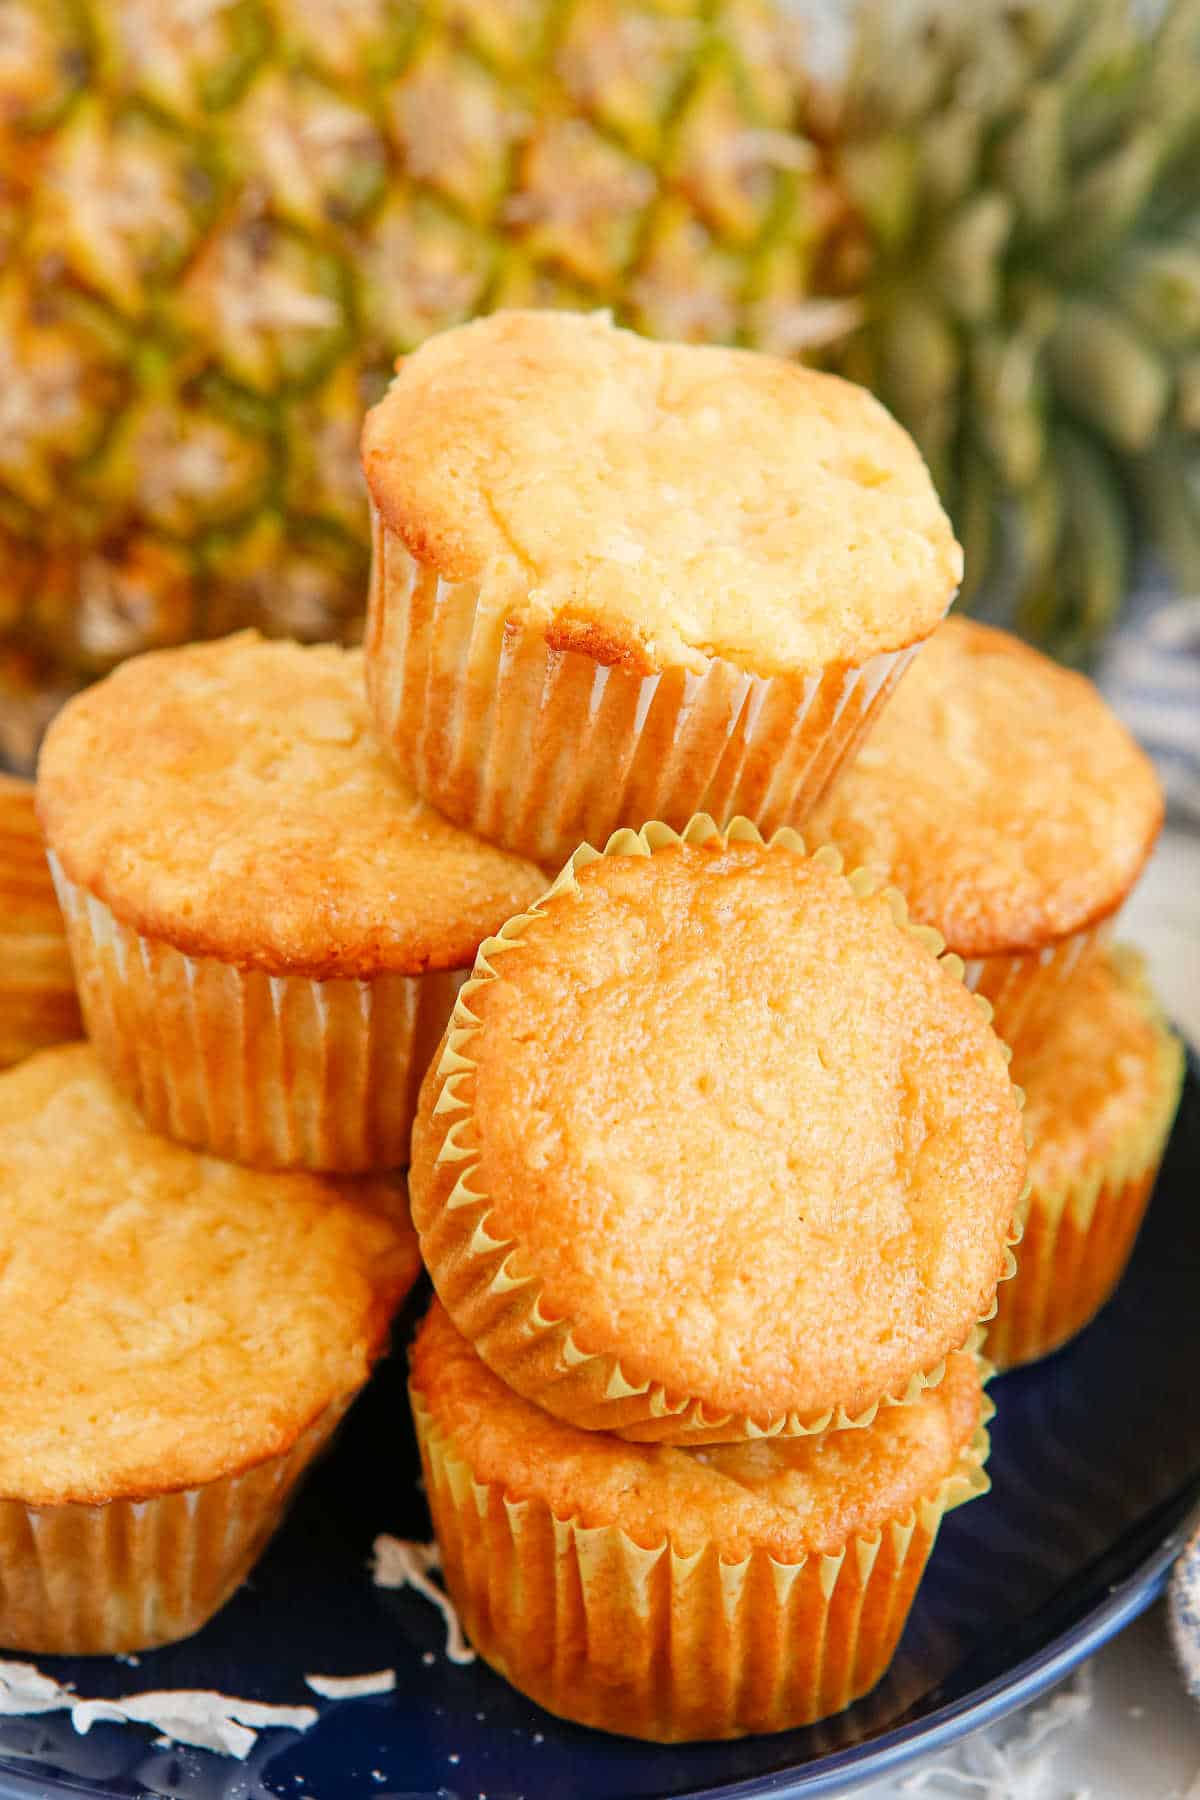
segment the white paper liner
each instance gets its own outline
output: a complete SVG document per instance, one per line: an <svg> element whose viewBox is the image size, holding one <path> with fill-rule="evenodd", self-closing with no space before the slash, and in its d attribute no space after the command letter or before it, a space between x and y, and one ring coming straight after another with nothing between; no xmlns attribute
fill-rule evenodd
<svg viewBox="0 0 1200 1800"><path fill-rule="evenodd" d="M471 582L449 582L414 557L376 514L366 650L367 686L377 729L422 797L476 834L548 867L558 868L582 841L604 842L616 829L656 817L680 830L696 811L722 820L745 814L769 834L782 825L798 826L866 731L918 646L911 646L803 677L757 677L715 657L702 675L678 670L648 675L600 663L580 652L549 649L540 631L504 618Z"/></svg>
<svg viewBox="0 0 1200 1800"><path fill-rule="evenodd" d="M1069 984L1094 956L1101 953L1114 933L1116 914L1101 922L1028 954L1000 955L964 960L964 980L969 989L984 996L991 1003L994 1029L1015 1052L1036 1034L1058 1004L1069 1000Z"/></svg>
<svg viewBox="0 0 1200 1800"><path fill-rule="evenodd" d="M87 1031L114 1080L132 1097L150 1126L164 1135L233 1161L259 1166L355 1173L405 1166L419 1085L467 974L465 970L320 981L239 968L214 958L193 957L125 927L99 899L68 879L54 856L50 860L68 931Z"/></svg>
<svg viewBox="0 0 1200 1800"><path fill-rule="evenodd" d="M178 1492L99 1505L67 1504L35 1507L0 1497L0 1649L58 1655L123 1654L175 1641L198 1630L242 1583L277 1527L299 1479L332 1436L353 1395L328 1405L287 1452L238 1473Z"/></svg>

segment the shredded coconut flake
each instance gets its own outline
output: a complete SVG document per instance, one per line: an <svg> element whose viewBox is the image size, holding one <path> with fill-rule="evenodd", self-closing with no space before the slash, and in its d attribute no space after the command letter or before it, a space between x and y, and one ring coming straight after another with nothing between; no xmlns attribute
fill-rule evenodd
<svg viewBox="0 0 1200 1800"><path fill-rule="evenodd" d="M466 1640L456 1609L444 1590L429 1579L429 1572L441 1568L437 1544L400 1539L388 1534L380 1534L375 1540L373 1548L373 1579L376 1586L387 1589L412 1588L435 1605L442 1614L446 1627L446 1657L456 1664L467 1664L475 1661L475 1653Z"/></svg>
<svg viewBox="0 0 1200 1800"><path fill-rule="evenodd" d="M68 1710L75 1730L83 1736L99 1722L147 1724L173 1743L208 1749L244 1760L256 1742L259 1729L308 1730L318 1719L316 1708L277 1706L243 1700L209 1691L158 1691L113 1699L84 1699L28 1664L0 1662L0 1715L26 1715Z"/></svg>
<svg viewBox="0 0 1200 1800"><path fill-rule="evenodd" d="M75 1697L71 1691L40 1672L32 1664L4 1662L0 1664L0 1715L30 1715L59 1710L72 1705Z"/></svg>
<svg viewBox="0 0 1200 1800"><path fill-rule="evenodd" d="M243 1761L255 1744L260 1729L308 1730L318 1718L316 1708L276 1706L246 1701L213 1692L180 1690L155 1692L117 1699L76 1702L71 1708L72 1724L83 1735L95 1723L104 1721L147 1724L167 1735L173 1742L219 1751Z"/></svg>
<svg viewBox="0 0 1200 1800"><path fill-rule="evenodd" d="M307 1685L322 1698L333 1700L350 1699L390 1693L396 1689L396 1673L394 1667L354 1676L337 1676L306 1674L304 1678Z"/></svg>

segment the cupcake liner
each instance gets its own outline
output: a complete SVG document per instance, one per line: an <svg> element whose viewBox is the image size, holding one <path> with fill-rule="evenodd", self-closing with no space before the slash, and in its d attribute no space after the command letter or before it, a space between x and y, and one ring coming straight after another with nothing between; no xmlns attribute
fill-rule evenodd
<svg viewBox="0 0 1200 1800"><path fill-rule="evenodd" d="M75 1040L84 1034L66 935L11 936L0 932L0 1069L46 1047Z"/></svg>
<svg viewBox="0 0 1200 1800"><path fill-rule="evenodd" d="M331 1438L353 1395L327 1406L288 1451L246 1470L187 1490L96 1505L69 1503L32 1508L15 1499L0 1498L0 1649L47 1655L108 1655L150 1649L198 1631L243 1582L277 1528L300 1477Z"/></svg>
<svg viewBox="0 0 1200 1800"><path fill-rule="evenodd" d="M40 1049L81 1037L83 1029L65 932L34 808L34 784L0 774L0 1069Z"/></svg>
<svg viewBox="0 0 1200 1800"><path fill-rule="evenodd" d="M561 1519L540 1499L513 1499L501 1485L480 1482L452 1439L439 1430L419 1393L411 1396L426 1486L447 1587L474 1648L504 1677L551 1713L608 1731L660 1741L725 1738L795 1728L842 1709L878 1683L890 1661L945 1512L987 1491L988 1402L975 1436L935 1492L870 1536L851 1537L839 1552L783 1564L761 1548L739 1561L725 1561L714 1541L684 1556L667 1541L646 1548L617 1526L586 1527L577 1517Z"/></svg>
<svg viewBox="0 0 1200 1800"><path fill-rule="evenodd" d="M33 783L0 773L0 938L61 938L63 929L35 807L35 789Z"/></svg>
<svg viewBox="0 0 1200 1800"><path fill-rule="evenodd" d="M628 822L660 817L680 829L699 810L723 820L744 813L767 831L800 824L864 733L919 645L804 677L756 677L716 657L703 675L674 670L644 676L575 651L552 650L540 629L505 618L473 582L449 582L415 558L376 513L367 638L367 684L376 726L421 796L477 835L554 869L583 841L601 842Z"/></svg>
<svg viewBox="0 0 1200 1800"><path fill-rule="evenodd" d="M1067 936L1039 950L1019 955L996 955L964 961L964 981L971 990L985 996L992 1008L994 1029L1011 1048L1018 1049L1033 1036L1061 998L1064 987L1098 954L1103 951L1115 927L1115 914L1097 924Z"/></svg>
<svg viewBox="0 0 1200 1800"><path fill-rule="evenodd" d="M490 1196L471 1185L480 1161L473 1144L473 1064L468 1047L480 1024L470 1005L481 986L497 977L496 963L540 919L543 900L481 945L472 976L460 991L435 1074L441 1085L432 1116L447 1121L437 1163L448 1167L427 1193L411 1198L424 1260L440 1298L457 1326L487 1364L518 1393L580 1428L611 1431L633 1441L698 1445L780 1435L792 1436L869 1425L882 1404L904 1404L941 1380L945 1359L914 1373L896 1390L854 1414L839 1406L811 1416L798 1413L752 1415L711 1412L699 1398L652 1381L631 1382L615 1354L584 1351L576 1341L570 1322L547 1317L536 1276L515 1276L508 1267L513 1243L492 1234ZM576 887L578 870L603 855L651 856L668 846L719 839L806 851L802 838L785 827L766 840L750 821L736 818L723 833L703 814L691 820L681 834L658 821L614 834L602 853L585 844L577 850L544 899ZM862 869L844 877L855 894L886 893L896 920L940 956L941 940L936 932L908 921L904 898ZM815 855L840 873L843 859L828 845ZM1001 1281L1016 1270L1011 1246L1019 1241L1019 1228L1011 1235ZM982 1335L976 1327L948 1349L974 1348ZM940 959L955 973L962 973L960 959L945 954Z"/></svg>
<svg viewBox="0 0 1200 1800"><path fill-rule="evenodd" d="M68 933L87 1031L114 1079L136 1102L149 1125L164 1135L232 1161L258 1166L354 1173L405 1166L420 1083L450 1014L466 971L437 971L417 976L384 973L370 980L274 976L204 957L193 957L124 926L97 897L70 881L53 855L51 863Z"/></svg>
<svg viewBox="0 0 1200 1800"><path fill-rule="evenodd" d="M1016 1275L998 1295L997 1311L987 1330L986 1353L998 1369L1012 1368L1050 1354L1083 1329L1107 1301L1125 1270L1147 1207L1176 1112L1184 1074L1184 1056L1181 1042L1161 1023L1155 1099L1135 1126L1107 1157L1101 1158L1080 1178L1056 1188L1031 1187Z"/></svg>

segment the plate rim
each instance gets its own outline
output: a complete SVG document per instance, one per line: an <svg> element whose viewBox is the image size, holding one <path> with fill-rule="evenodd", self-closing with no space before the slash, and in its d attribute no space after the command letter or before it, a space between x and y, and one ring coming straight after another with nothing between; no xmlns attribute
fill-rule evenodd
<svg viewBox="0 0 1200 1800"><path fill-rule="evenodd" d="M805 1800L805 1796L844 1792L862 1781L878 1779L925 1755L932 1755L1040 1697L1121 1632L1164 1594L1171 1566L1196 1522L1195 1498L1200 1485L1200 1477L1186 1483L1166 1508L1173 1511L1183 1501L1182 1517L1146 1552L1138 1566L1080 1619L1008 1670L922 1719L884 1732L872 1741L832 1753L838 1764L785 1769L728 1784L677 1791L674 1800ZM14 1770L0 1759L0 1800L49 1800L58 1793L93 1800L111 1791L75 1776L60 1777L49 1787L44 1779Z"/></svg>
<svg viewBox="0 0 1200 1800"><path fill-rule="evenodd" d="M807 1800L807 1796L843 1793L860 1782L878 1780L922 1756L933 1755L1041 1697L1126 1628L1165 1593L1171 1568L1199 1519L1200 1474L1185 1483L1163 1509L1171 1513L1182 1507L1181 1518L1157 1540L1131 1572L1076 1621L1013 1666L920 1720L885 1731L873 1740L835 1752L806 1768L784 1769L732 1783L679 1791L672 1800Z"/></svg>

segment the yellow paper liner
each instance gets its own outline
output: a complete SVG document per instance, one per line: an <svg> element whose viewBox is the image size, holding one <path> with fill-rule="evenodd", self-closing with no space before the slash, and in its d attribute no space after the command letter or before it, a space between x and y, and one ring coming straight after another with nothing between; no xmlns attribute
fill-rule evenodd
<svg viewBox="0 0 1200 1800"><path fill-rule="evenodd" d="M242 969L214 958L193 957L125 927L98 898L68 879L53 856L51 861L67 928L88 1034L115 1081L132 1097L152 1129L198 1149L251 1166L357 1173L405 1166L420 1081L440 1039L466 971L319 981Z"/></svg>
<svg viewBox="0 0 1200 1800"><path fill-rule="evenodd" d="M1158 1033L1157 1072L1154 1095L1141 1118L1114 1149L1075 1181L1049 1188L1031 1184L1016 1275L999 1294L996 1314L988 1327L986 1349L989 1360L1000 1370L1031 1362L1059 1348L1085 1327L1110 1297L1128 1263L1153 1187L1179 1102L1185 1066L1183 1046L1162 1020L1147 990L1147 1003Z"/></svg>
<svg viewBox="0 0 1200 1800"><path fill-rule="evenodd" d="M30 938L63 937L63 928L35 808L34 783L0 772L0 938Z"/></svg>
<svg viewBox="0 0 1200 1800"><path fill-rule="evenodd" d="M969 989L984 996L991 1005L995 1031L1017 1053L1035 1036L1056 1006L1067 998L1071 982L1106 945L1115 927L1115 914L1089 928L1076 932L1040 949L1023 954L1001 954L964 961L964 979Z"/></svg>
<svg viewBox="0 0 1200 1800"><path fill-rule="evenodd" d="M0 1068L6 1067L39 1050L81 1038L83 1026L66 937L62 936L12 937L0 933Z"/></svg>
<svg viewBox="0 0 1200 1800"><path fill-rule="evenodd" d="M199 1630L243 1582L277 1528L301 1476L331 1438L353 1395L328 1405L288 1451L248 1469L190 1489L139 1499L120 1499L101 1505L67 1504L30 1507L15 1499L0 1497L0 1649L43 1655L108 1655L145 1650L183 1638Z"/></svg>
<svg viewBox="0 0 1200 1800"><path fill-rule="evenodd" d="M0 774L0 1067L5 1067L42 1048L80 1038L83 1030L65 931L35 813L33 784Z"/></svg>
<svg viewBox="0 0 1200 1800"><path fill-rule="evenodd" d="M440 1430L420 1394L411 1392L426 1489L448 1590L474 1648L507 1680L552 1713L599 1729L659 1741L714 1739L794 1728L841 1710L873 1687L887 1670L945 1512L987 1491L988 1420L993 1410L986 1398L979 1428L953 1470L928 1497L869 1536L853 1536L838 1553L783 1564L761 1547L739 1561L725 1561L713 1541L684 1556L669 1541L645 1548L617 1526L587 1527L576 1518L559 1519L542 1500L511 1498L500 1485L479 1482L455 1442Z"/></svg>
<svg viewBox="0 0 1200 1800"><path fill-rule="evenodd" d="M473 1064L468 1046L480 1027L470 1003L482 985L497 978L496 962L539 920L545 900L576 887L576 871L605 855L649 856L679 843L747 842L806 853L802 837L784 827L767 840L749 820L736 819L723 831L706 815L698 815L679 833L659 821L614 834L603 852L581 845L542 900L481 945L472 975L460 991L436 1069L442 1085L432 1115L447 1121L433 1180L411 1199L423 1257L439 1296L456 1325L486 1363L519 1394L580 1428L611 1431L633 1441L698 1445L781 1435L791 1436L869 1425L880 1405L908 1403L943 1377L945 1356L856 1412L836 1403L816 1414L737 1414L709 1410L701 1398L652 1381L631 1382L615 1353L586 1351L577 1343L570 1319L552 1319L542 1310L540 1285L534 1275L514 1276L508 1268L514 1242L493 1234L490 1196L471 1185L480 1161L473 1140ZM863 869L843 877L856 897L884 893L897 923L912 933L956 975L961 975L961 959L944 953L938 933L909 921L903 896ZM983 1335L976 1323L945 1351L976 1348ZM839 851L824 845L814 856L839 873L843 866ZM1001 1282L1016 1270L1011 1248L1020 1238L1019 1225L1009 1238Z"/></svg>
<svg viewBox="0 0 1200 1800"><path fill-rule="evenodd" d="M557 870L581 841L603 842L616 828L656 817L681 828L699 810L724 820L740 814L756 819L764 831L799 825L864 734L919 645L801 677L757 677L715 657L702 675L676 670L644 676L575 651L550 650L540 629L502 616L473 582L448 582L412 554L376 513L366 646L367 686L377 730L422 798L483 838Z"/></svg>

